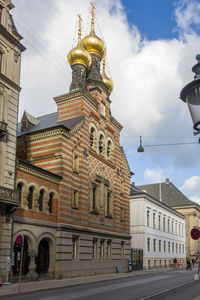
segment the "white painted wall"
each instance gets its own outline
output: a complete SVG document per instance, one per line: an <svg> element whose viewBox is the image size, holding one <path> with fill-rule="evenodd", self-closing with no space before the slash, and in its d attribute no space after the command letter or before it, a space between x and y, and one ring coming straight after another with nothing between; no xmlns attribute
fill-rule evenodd
<svg viewBox="0 0 200 300"><path fill-rule="evenodd" d="M172 262L175 257L177 258L178 262L182 264L185 259L186 255L185 228L185 218L180 215L170 208L164 205L160 201L152 200L152 198L145 194L141 196L131 196L130 203L130 230L132 238L131 243L131 248L138 248L143 249L143 265L145 269L150 267L154 267L156 261L156 266L160 266L160 262L163 267L166 263L167 267ZM149 211L150 218L149 219L150 223L147 227L147 211ZM147 241L148 237L150 240L150 251L148 251L147 246ZM154 238L156 241L156 249L154 252L153 242ZM155 228L153 225L153 215L155 212ZM163 225L163 218L165 218L165 231ZM172 220L174 224L174 230L172 234ZM159 251L159 241L161 241L161 251ZM166 242L166 251L164 251L164 242ZM160 214L160 230L159 225L158 217ZM168 247L168 243L170 243L170 252ZM174 243L174 252L173 250L172 243ZM175 231L176 225L177 223L177 231ZM168 218L169 220L169 230L168 227ZM179 247L181 247L180 251L179 253ZM148 266L149 262L150 260L150 266ZM177 245L177 252L176 249L176 243Z"/></svg>

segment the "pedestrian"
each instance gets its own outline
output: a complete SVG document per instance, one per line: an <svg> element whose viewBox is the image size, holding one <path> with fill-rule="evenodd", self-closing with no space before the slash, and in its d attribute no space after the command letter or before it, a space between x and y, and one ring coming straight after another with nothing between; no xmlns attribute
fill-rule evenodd
<svg viewBox="0 0 200 300"><path fill-rule="evenodd" d="M192 259L192 265L194 268L194 259Z"/></svg>
<svg viewBox="0 0 200 300"><path fill-rule="evenodd" d="M192 268L191 267L191 263L189 257L188 257L186 261L187 266L186 269L187 270L191 270Z"/></svg>
<svg viewBox="0 0 200 300"><path fill-rule="evenodd" d="M177 259L175 257L173 261L174 264L173 267L175 271L177 268Z"/></svg>

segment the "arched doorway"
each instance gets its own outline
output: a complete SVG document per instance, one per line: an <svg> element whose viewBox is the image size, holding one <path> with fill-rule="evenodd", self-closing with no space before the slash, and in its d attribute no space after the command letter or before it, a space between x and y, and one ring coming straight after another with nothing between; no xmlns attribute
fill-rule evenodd
<svg viewBox="0 0 200 300"><path fill-rule="evenodd" d="M49 266L49 244L47 240L46 239L42 239L39 244L38 249L38 257L36 259L36 270L38 274L44 274L48 272Z"/></svg>
<svg viewBox="0 0 200 300"><path fill-rule="evenodd" d="M26 275L29 271L30 258L28 254L28 245L27 240L24 236L24 245L23 252L22 269L22 275ZM20 271L20 267L21 251L21 247L16 246L16 244L14 244L14 250L13 248L14 256L13 274L14 276L18 276Z"/></svg>

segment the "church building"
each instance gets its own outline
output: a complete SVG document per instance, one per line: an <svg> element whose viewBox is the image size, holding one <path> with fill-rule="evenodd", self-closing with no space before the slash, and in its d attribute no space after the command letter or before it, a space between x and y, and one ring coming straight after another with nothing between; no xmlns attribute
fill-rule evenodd
<svg viewBox="0 0 200 300"><path fill-rule="evenodd" d="M91 29L89 34L82 39L81 34L81 19L79 15L78 45L68 53L68 61L72 70L72 81L68 93L54 97L57 108L56 112L36 118L25 111L18 128L17 151L17 178L16 187L20 195L21 207L15 212L13 242L17 234L22 233L25 237L23 266L22 273L25 279L52 278L63 278L116 272L118 270L127 271L130 254L130 233L129 200L131 172L123 149L120 145L120 133L123 127L111 114L111 103L110 96L113 89L113 81L106 75L105 64L106 46L103 40L96 35L94 7L92 4L91 11ZM19 274L19 248L13 247L13 274L16 278Z"/></svg>

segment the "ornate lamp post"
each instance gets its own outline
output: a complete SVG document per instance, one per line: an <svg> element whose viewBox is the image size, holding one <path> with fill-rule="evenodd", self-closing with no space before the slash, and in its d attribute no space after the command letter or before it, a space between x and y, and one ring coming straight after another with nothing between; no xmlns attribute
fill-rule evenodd
<svg viewBox="0 0 200 300"><path fill-rule="evenodd" d="M180 96L181 100L182 100L187 103L191 116L194 126L193 124L194 131L195 129L194 135L196 135L200 133L200 55L197 55L196 58L198 62L198 63L193 66L192 71L195 73L194 80L185 86L182 90Z"/></svg>

